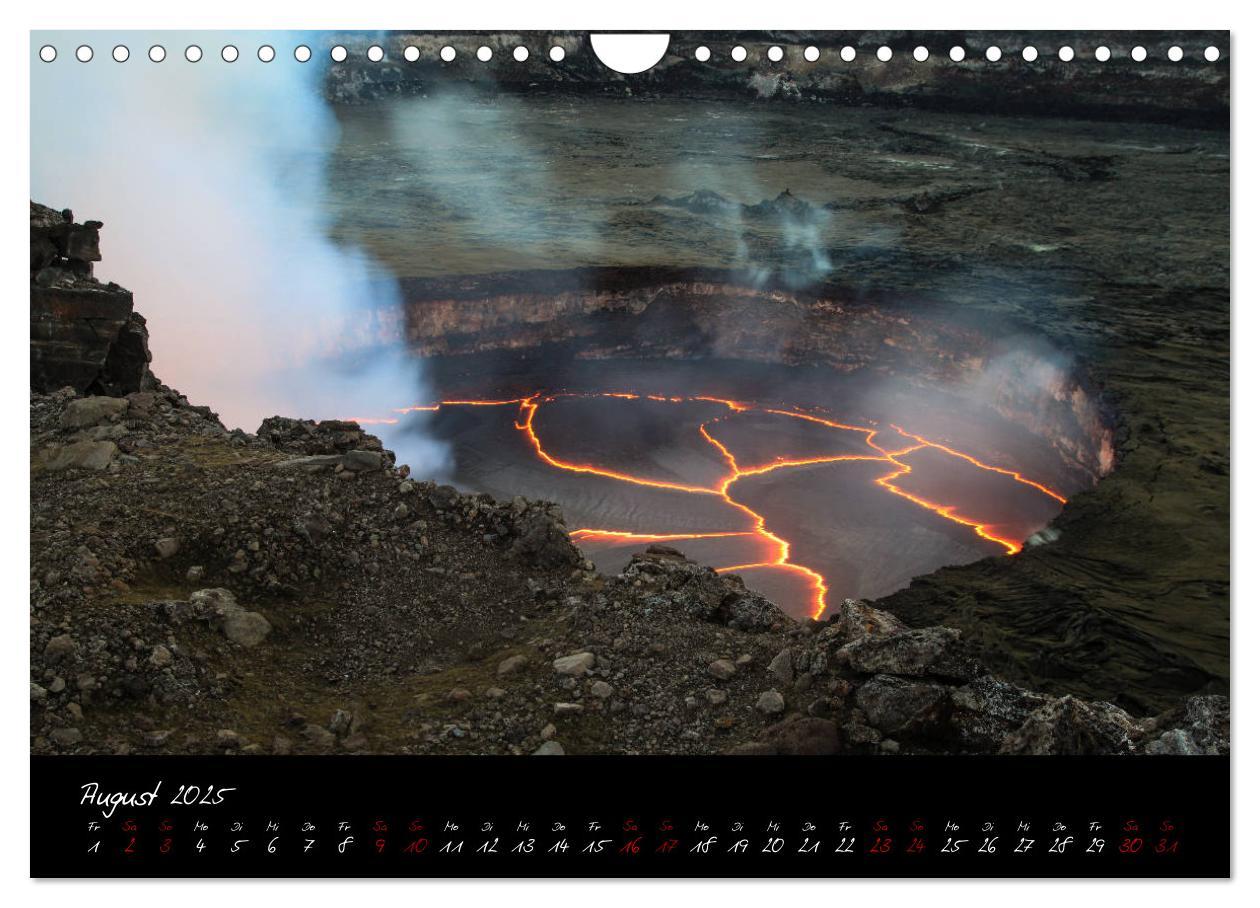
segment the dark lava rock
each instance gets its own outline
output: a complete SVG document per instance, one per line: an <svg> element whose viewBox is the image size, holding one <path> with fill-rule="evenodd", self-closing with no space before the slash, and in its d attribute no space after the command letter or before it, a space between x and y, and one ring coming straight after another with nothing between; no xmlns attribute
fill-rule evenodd
<svg viewBox="0 0 1260 908"><path fill-rule="evenodd" d="M1001 752L1007 754L1058 755L1087 755L1125 753L1133 751L1132 740L1138 730L1137 724L1127 713L1111 704L1102 702L1088 703L1070 695L1045 703L1033 712L1020 728L1011 734L1002 745Z"/></svg>
<svg viewBox="0 0 1260 908"><path fill-rule="evenodd" d="M890 675L877 675L856 691L855 702L865 713L869 725L889 735L911 735L928 731L938 726L948 705L949 698L947 689L942 685L930 682L910 680Z"/></svg>
<svg viewBox="0 0 1260 908"><path fill-rule="evenodd" d="M642 554L635 554L620 578L655 587L686 615L696 619L720 623L741 631L763 631L786 626L792 623L778 607L761 596L748 590L737 575L720 575L711 568L696 563L669 546L653 545Z"/></svg>
<svg viewBox="0 0 1260 908"><path fill-rule="evenodd" d="M767 729L763 740L770 745L776 754L798 756L821 756L838 754L841 749L839 730L835 722L822 718L794 716Z"/></svg>
<svg viewBox="0 0 1260 908"><path fill-rule="evenodd" d="M1154 728L1147 736L1141 748L1145 753L1190 755L1207 754L1229 754L1230 706L1228 698L1218 695L1189 697L1181 706L1169 711L1156 719Z"/></svg>
<svg viewBox="0 0 1260 908"><path fill-rule="evenodd" d="M378 438L367 433L356 422L339 420L317 421L273 416L263 420L256 434L279 450L297 454L312 455L346 454L359 451L384 452L382 444ZM393 463L392 452L388 457L389 463Z"/></svg>
<svg viewBox="0 0 1260 908"><path fill-rule="evenodd" d="M571 541L563 525L545 511L530 511L518 519L517 530L519 534L510 547L510 554L519 560L550 569L560 567L577 565L581 559L580 554Z"/></svg>
<svg viewBox="0 0 1260 908"><path fill-rule="evenodd" d="M960 632L953 628L937 626L928 628L916 629L881 637L872 637L849 644L841 649L840 656L855 671L868 674L889 674L917 677L931 676L964 681L976 677L980 672L979 668L963 651Z"/></svg>
<svg viewBox="0 0 1260 908"><path fill-rule="evenodd" d="M121 395L141 390L150 383L148 337L144 319L133 313L132 293L114 284L102 284L92 277L92 263L100 260L99 237L100 222L74 223L71 211L58 212L31 201L31 389L47 393L68 386L82 392Z"/></svg>
<svg viewBox="0 0 1260 908"><path fill-rule="evenodd" d="M1047 696L1032 693L1013 684L986 675L950 692L951 708L949 723L951 732L955 735L962 750L978 752L996 752L1008 736L1020 728L1032 712L1049 701Z"/></svg>

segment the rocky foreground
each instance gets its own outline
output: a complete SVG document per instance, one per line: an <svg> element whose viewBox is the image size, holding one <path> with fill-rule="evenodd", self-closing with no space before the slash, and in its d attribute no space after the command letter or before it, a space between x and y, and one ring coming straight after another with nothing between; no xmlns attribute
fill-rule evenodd
<svg viewBox="0 0 1260 908"><path fill-rule="evenodd" d="M782 753L1223 753L1229 749L1229 703L1222 696L1195 696L1159 716L1139 719L1111 704L1035 693L996 678L979 663L957 629L907 627L892 615L848 599L826 622L798 622L732 577L693 563L667 547L650 547L613 578L597 574L572 545L556 506L517 498L507 503L414 479L376 439L351 422L267 418L255 434L227 430L209 408L193 404L148 372L147 333L127 291L92 277L99 225L32 204L31 585L31 741L35 753Z"/></svg>
<svg viewBox="0 0 1260 908"><path fill-rule="evenodd" d="M973 660L958 631L943 627L909 629L891 616L849 599L829 621L797 623L731 576L721 576L665 547L650 548L615 577L598 576L571 545L555 506L518 499L505 503L414 479L354 423L268 419L255 435L226 430L212 412L157 384L122 397L80 396L72 390L32 394L31 735L35 752L720 753L994 752L1011 753L1214 753L1228 750L1229 702L1220 696L1193 697L1167 715L1140 720L1109 704L1036 694L996 679Z"/></svg>

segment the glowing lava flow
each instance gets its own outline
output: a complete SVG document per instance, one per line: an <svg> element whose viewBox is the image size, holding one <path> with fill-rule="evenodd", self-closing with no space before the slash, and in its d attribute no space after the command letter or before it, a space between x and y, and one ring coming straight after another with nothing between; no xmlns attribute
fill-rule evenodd
<svg viewBox="0 0 1260 908"><path fill-rule="evenodd" d="M623 544L645 542L649 543L719 538L745 537L755 535L751 532L741 531L698 533L653 534L581 528L570 532L570 538L580 541Z"/></svg>
<svg viewBox="0 0 1260 908"><path fill-rule="evenodd" d="M515 424L516 428L525 433L536 453L543 461L556 468L572 472L604 477L637 485L696 494L714 495L719 493L710 488L650 480L600 468L593 465L577 464L560 460L547 453L533 427L533 420L540 405L537 398L530 398L520 402L521 412L524 416L524 420L518 419ZM610 394L605 396L633 399L628 395L619 394Z"/></svg>
<svg viewBox="0 0 1260 908"><path fill-rule="evenodd" d="M1018 472L986 464L966 454L906 431L894 424L890 424L892 428L904 437L915 440L921 446L933 448L947 454L964 460L976 467L988 471L1005 475L1020 483L1033 488L1063 504L1067 502L1066 498L1048 487L1027 478Z"/></svg>
<svg viewBox="0 0 1260 908"><path fill-rule="evenodd" d="M939 503L913 494L895 485L896 480L913 472L912 466L897 458L929 447L981 469L1003 475L1064 504L1067 498L1015 471L986 464L967 454L906 431L895 425L890 427L915 444L891 451L874 442L880 430L844 424L802 411L758 407L753 404L708 396L666 397L625 392L571 393L500 400L450 400L431 405L402 408L395 413L432 412L444 406L519 406L515 428L524 434L537 457L548 465L564 471L601 477L635 485L684 493L716 497L749 518L752 526L746 531L653 534L584 527L570 532L574 541L620 544L649 543L748 536L758 538L770 545L773 556L768 560L715 568L720 573L757 569L781 569L806 578L812 588L813 618L820 618L827 608L828 587L825 576L810 568L791 561L791 543L767 528L765 516L733 498L729 489L739 480L783 469L851 461L884 462L894 470L873 480L878 487L954 523L970 528L979 537L1000 546L1011 556L1021 550L1023 541L1001 537L990 524L958 514L956 506ZM546 451L533 423L541 404L563 397L598 397L671 403L704 402L725 406L732 415L751 411L806 421L841 431L861 433L874 454L847 454L792 459L783 457L757 466L741 467L732 452L708 431L710 426L728 417L719 417L699 423L699 434L720 453L730 471L711 487L653 480L589 464L565 461ZM392 422L397 420L383 419L362 422Z"/></svg>

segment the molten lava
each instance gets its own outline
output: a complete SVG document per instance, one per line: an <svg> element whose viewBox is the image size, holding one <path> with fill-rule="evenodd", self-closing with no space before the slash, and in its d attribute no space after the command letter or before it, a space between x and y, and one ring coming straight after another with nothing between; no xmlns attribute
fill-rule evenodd
<svg viewBox="0 0 1260 908"><path fill-rule="evenodd" d="M959 506L937 502L899 487L898 482L914 472L905 457L929 449L981 470L1004 476L1062 504L1067 499L1052 489L1015 471L985 463L972 456L893 425L888 427L907 443L902 446L885 447L875 441L883 430L838 422L815 413L766 407L712 396L670 397L622 392L544 394L501 400L448 400L436 404L399 409L400 414L458 406L517 406L515 429L524 435L537 458L554 469L680 493L713 497L740 513L747 524L746 530L691 533L644 533L605 528L579 528L570 533L575 542L605 544L663 543L687 540L751 537L764 544L766 555L760 560L715 568L722 573L763 569L789 571L804 578L812 592L812 616L819 619L827 609L828 580L818 571L792 560L791 542L768 528L765 516L736 498L731 490L740 480L781 470L851 461L886 463L892 470L873 479L877 487L954 523L971 529L978 537L1012 555L1022 550L1022 540L1003 536L997 526L959 512ZM658 480L600 466L563 459L546 449L534 422L541 407L560 398L609 398L674 404L702 402L724 406L728 413L700 421L696 428L706 444L714 448L726 465L726 473L712 486ZM860 434L866 454L843 453L805 457L777 456L766 462L742 466L728 445L715 436L716 427L725 420L747 412L804 421L840 432Z"/></svg>

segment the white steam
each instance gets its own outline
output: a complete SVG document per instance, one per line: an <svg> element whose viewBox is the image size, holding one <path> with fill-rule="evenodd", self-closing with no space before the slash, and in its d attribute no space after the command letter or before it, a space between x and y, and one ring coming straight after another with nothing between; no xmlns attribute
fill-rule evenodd
<svg viewBox="0 0 1260 908"><path fill-rule="evenodd" d="M424 396L419 363L398 346L396 284L366 253L330 240L325 165L338 137L338 126L319 93L323 54L302 65L288 57L304 37L293 33L48 32L32 34L32 56L46 42L60 48L56 62L31 66L31 198L105 223L98 276L130 288L150 327L154 372L159 378L219 412L227 425L253 431L264 417L275 414L317 419L376 415ZM417 472L428 475L446 468L444 449L420 434L391 434L389 425L376 427L388 443ZM73 47L85 43L96 48L92 63L75 61ZM116 64L108 51L118 43L130 47L129 62ZM275 47L278 59L265 65L255 54L263 43ZM224 44L237 46L241 57L229 65L218 58ZM161 64L147 60L148 48L171 43ZM184 47L199 45L205 56L199 64L186 61Z"/></svg>

